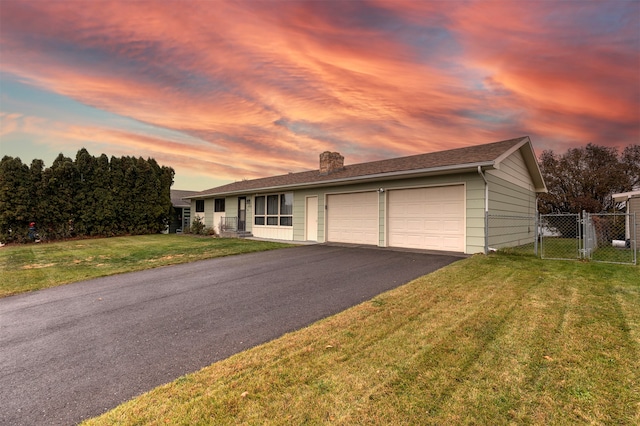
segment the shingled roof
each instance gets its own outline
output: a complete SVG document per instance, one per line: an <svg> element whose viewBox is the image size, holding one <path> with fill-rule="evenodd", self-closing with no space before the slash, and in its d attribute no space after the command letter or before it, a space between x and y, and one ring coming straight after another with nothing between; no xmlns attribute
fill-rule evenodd
<svg viewBox="0 0 640 426"><path fill-rule="evenodd" d="M188 197L198 193L198 191L178 190L170 189L170 196L173 207L180 207L178 208L190 207L190 203L184 200Z"/></svg>
<svg viewBox="0 0 640 426"><path fill-rule="evenodd" d="M204 198L214 195L227 195L258 191L285 189L291 189L367 180L386 179L394 177L406 177L416 174L440 174L474 169L479 166L484 167L494 166L511 153L530 142L528 136L498 142L442 151L344 166L343 168L328 174L315 170L235 182L203 191L184 198ZM530 155L535 159L532 149Z"/></svg>

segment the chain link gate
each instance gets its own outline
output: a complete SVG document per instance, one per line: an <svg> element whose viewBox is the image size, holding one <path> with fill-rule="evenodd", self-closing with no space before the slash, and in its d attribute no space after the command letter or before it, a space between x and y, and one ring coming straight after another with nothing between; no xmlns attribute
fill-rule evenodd
<svg viewBox="0 0 640 426"><path fill-rule="evenodd" d="M628 264L637 264L637 253L635 229L635 214L607 213L593 214L584 212L581 214L552 214L540 215L539 227L540 249L541 259L573 260L584 259L601 262Z"/></svg>
<svg viewBox="0 0 640 426"><path fill-rule="evenodd" d="M540 215L539 225L540 253L542 259L571 260L581 259L581 245L582 231L580 215L576 214L547 214L545 215Z"/></svg>

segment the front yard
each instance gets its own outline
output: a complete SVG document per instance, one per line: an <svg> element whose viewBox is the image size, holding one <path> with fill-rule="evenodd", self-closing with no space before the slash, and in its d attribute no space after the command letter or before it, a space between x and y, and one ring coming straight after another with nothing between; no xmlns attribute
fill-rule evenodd
<svg viewBox="0 0 640 426"><path fill-rule="evenodd" d="M46 288L92 278L217 257L287 247L285 244L237 239L224 239L172 234L75 240L62 242L7 246L0 249L0 297Z"/></svg>
<svg viewBox="0 0 640 426"><path fill-rule="evenodd" d="M640 273L638 267L590 262L541 260L527 255L499 254L470 257L306 328L237 355L151 391L87 423L91 425L116 424L478 424L640 424ZM277 248L287 245L242 240L156 235L6 247L0 249L0 297L94 277L226 255Z"/></svg>
<svg viewBox="0 0 640 426"><path fill-rule="evenodd" d="M640 275L638 267L570 261L544 261L528 256L501 254L468 258L309 327L237 355L151 391L85 424L89 425L136 424L421 424L534 424L538 425L609 424L629 425L640 424Z"/></svg>

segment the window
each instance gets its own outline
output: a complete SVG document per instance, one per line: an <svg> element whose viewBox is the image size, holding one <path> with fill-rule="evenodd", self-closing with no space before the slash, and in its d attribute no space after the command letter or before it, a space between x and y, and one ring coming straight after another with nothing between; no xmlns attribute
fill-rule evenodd
<svg viewBox="0 0 640 426"><path fill-rule="evenodd" d="M281 194L280 199L280 226L292 226L293 201L293 193L287 193L285 194Z"/></svg>
<svg viewBox="0 0 640 426"><path fill-rule="evenodd" d="M268 195L267 198L267 225L278 225L278 201L279 195Z"/></svg>
<svg viewBox="0 0 640 426"><path fill-rule="evenodd" d="M286 193L284 194L275 194L264 196L256 196L254 200L255 208L254 221L255 225L284 226L292 226L293 200L293 193Z"/></svg>
<svg viewBox="0 0 640 426"><path fill-rule="evenodd" d="M219 198L221 199L215 199L214 202L214 212L225 212L225 199L223 198Z"/></svg>
<svg viewBox="0 0 640 426"><path fill-rule="evenodd" d="M265 199L264 195L259 197L255 197L254 204L255 202L255 225L265 225Z"/></svg>
<svg viewBox="0 0 640 426"><path fill-rule="evenodd" d="M196 212L204 212L204 204L205 204L204 200L196 200Z"/></svg>

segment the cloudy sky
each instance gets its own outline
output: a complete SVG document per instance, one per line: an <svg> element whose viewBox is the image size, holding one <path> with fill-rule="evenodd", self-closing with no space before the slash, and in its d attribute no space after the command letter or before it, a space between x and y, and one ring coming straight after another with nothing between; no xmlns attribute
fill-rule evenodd
<svg viewBox="0 0 640 426"><path fill-rule="evenodd" d="M83 146L92 154L147 156L176 170L174 189L200 190L239 180L318 168L318 155L326 150L342 152L347 164L441 150L530 135L537 151L552 149L559 153L590 142L620 148L640 142L640 1L543 1L211 1L0 1L0 155L19 156L26 164L39 157L49 166L59 152L71 157Z"/></svg>

